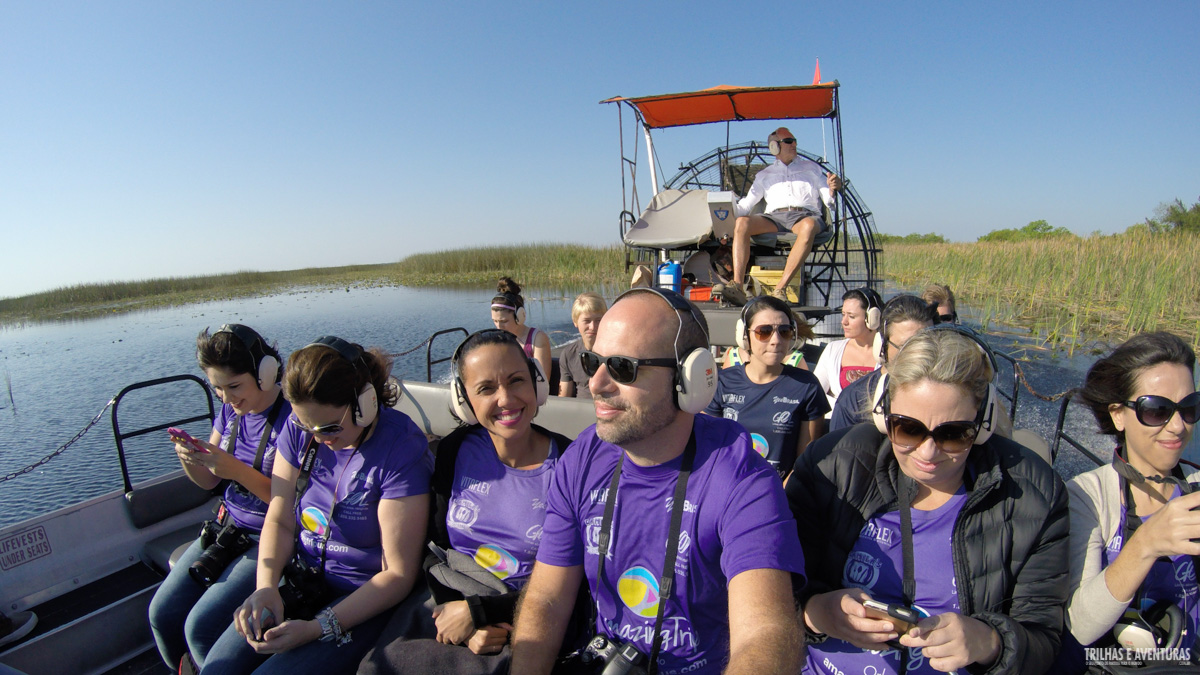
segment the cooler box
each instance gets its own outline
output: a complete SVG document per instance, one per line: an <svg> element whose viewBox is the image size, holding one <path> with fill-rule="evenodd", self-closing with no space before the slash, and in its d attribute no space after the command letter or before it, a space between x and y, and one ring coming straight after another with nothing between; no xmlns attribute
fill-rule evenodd
<svg viewBox="0 0 1200 675"><path fill-rule="evenodd" d="M709 192L707 196L707 205L714 235L718 240L725 236L733 237L735 217L734 208L735 194L731 191L724 191L720 192Z"/></svg>
<svg viewBox="0 0 1200 675"><path fill-rule="evenodd" d="M769 294L777 285L782 276L782 270L763 269L759 266L751 266L749 275L758 285L760 289L759 294ZM789 303L800 304L801 298L800 280L802 275L797 273L786 288Z"/></svg>

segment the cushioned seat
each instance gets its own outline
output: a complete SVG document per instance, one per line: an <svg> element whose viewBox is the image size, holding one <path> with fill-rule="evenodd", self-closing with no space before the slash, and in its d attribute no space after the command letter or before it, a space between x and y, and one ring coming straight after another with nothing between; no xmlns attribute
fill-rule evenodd
<svg viewBox="0 0 1200 675"><path fill-rule="evenodd" d="M147 542L143 550L143 560L157 570L165 574L170 571L183 553L199 535L201 525L192 525L172 532Z"/></svg>

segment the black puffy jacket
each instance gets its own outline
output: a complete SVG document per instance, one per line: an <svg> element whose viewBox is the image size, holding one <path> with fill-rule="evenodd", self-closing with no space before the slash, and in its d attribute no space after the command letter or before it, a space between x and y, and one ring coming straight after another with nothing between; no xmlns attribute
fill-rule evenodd
<svg viewBox="0 0 1200 675"><path fill-rule="evenodd" d="M964 476L968 496L954 527L952 546L960 612L995 627L1002 641L1001 655L987 673L1044 673L1053 663L1060 646L1067 595L1069 509L1064 483L1054 470L1031 451L1007 439L995 436L971 450ZM898 510L897 485L916 491L914 482L901 474L889 440L868 422L822 437L798 458L785 490L798 525L809 582L801 598L842 588L843 568L865 522L874 515Z"/></svg>

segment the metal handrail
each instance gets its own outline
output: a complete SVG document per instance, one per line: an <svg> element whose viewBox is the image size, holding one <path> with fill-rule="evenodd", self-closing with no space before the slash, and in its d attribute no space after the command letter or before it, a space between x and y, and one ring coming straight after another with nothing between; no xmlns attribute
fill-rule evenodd
<svg viewBox="0 0 1200 675"><path fill-rule="evenodd" d="M1003 352L994 350L993 353L998 357L1008 362L1012 368L1013 372L1012 393L1010 394L1003 391L999 391L1000 395L1008 399L1011 402L1009 414L1010 420L1015 420L1019 391L1019 378L1017 375L1015 358L1008 354Z"/></svg>
<svg viewBox="0 0 1200 675"><path fill-rule="evenodd" d="M112 427L120 463L125 493L130 493L133 489L129 474L123 443L127 439L166 429L173 426L177 426L207 419L211 423L215 416L212 394L207 385L201 378L190 374L183 374L136 383L123 388L113 399L111 414ZM179 381L194 381L200 386L205 395L208 408L208 414L179 419L126 433L121 433L118 421L118 411L120 402L125 395L135 390Z"/></svg>
<svg viewBox="0 0 1200 675"><path fill-rule="evenodd" d="M465 328L457 327L438 331L431 335L426 342L426 370L427 376L426 381L432 383L432 366L438 364L453 360L453 355L432 361L432 349L435 339L441 335L453 333L461 333L465 337L469 336L469 332Z"/></svg>
<svg viewBox="0 0 1200 675"><path fill-rule="evenodd" d="M1104 460L1089 450L1080 442L1068 435L1063 429L1067 410L1079 388L1073 388L1068 390L1061 400L1059 411L1056 422L1053 442L1051 448L1051 454L1052 462L1057 456L1061 441L1065 441L1099 466L1106 464Z"/></svg>

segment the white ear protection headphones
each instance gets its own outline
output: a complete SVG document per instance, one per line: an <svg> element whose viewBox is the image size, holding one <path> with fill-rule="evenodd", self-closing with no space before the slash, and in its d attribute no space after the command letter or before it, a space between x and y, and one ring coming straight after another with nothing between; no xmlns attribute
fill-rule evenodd
<svg viewBox="0 0 1200 675"><path fill-rule="evenodd" d="M642 287L625 291L613 301L614 305L628 295L639 293L652 293L659 296L674 309L679 322L674 343L675 358L678 365L675 376L674 385L675 392L674 399L676 407L685 413L696 414L702 411L711 402L717 388L717 371L715 359L709 349L697 347L684 355L679 354L679 341L683 326L683 318L678 312L688 312L705 333L705 342L708 343L708 336L698 310L678 293L663 289Z"/></svg>
<svg viewBox="0 0 1200 675"><path fill-rule="evenodd" d="M369 367L366 371L367 381L352 404L354 424L360 427L366 427L377 418L379 411L378 395L370 378ZM321 336L305 347L322 346L335 350L354 367L355 371L359 371L359 362L366 366L363 349L338 337L332 336Z"/></svg>
<svg viewBox="0 0 1200 675"><path fill-rule="evenodd" d="M973 445L981 445L987 441L996 430L998 423L998 393L993 383L989 382L985 398L980 407L975 420L979 429ZM886 417L890 408L887 392L889 377L886 373L880 377L872 398L871 416L876 427L882 434L887 434ZM972 329L956 324L938 324L921 330L918 334L928 331L946 330L955 332L972 340L989 362L994 380L997 370L996 359L990 347Z"/></svg>
<svg viewBox="0 0 1200 675"><path fill-rule="evenodd" d="M756 304L763 301L766 296L758 296L745 304L735 325L735 333L738 347L748 354L752 353L748 321L749 309ZM793 337L785 350L790 353L795 347L798 337L798 328L790 311L784 313L789 316L789 322L793 330Z"/></svg>
<svg viewBox="0 0 1200 675"><path fill-rule="evenodd" d="M451 413L458 419L467 425L474 425L479 423L470 403L461 374L460 361L464 347L474 338L485 334L496 335L495 342L485 342L481 344L509 344L517 348L526 359L532 381L535 385L536 403L539 408L545 404L549 396L549 382L539 361L526 355L522 346L512 334L498 329L490 329L474 333L458 345L451 358L451 363L453 378L450 402Z"/></svg>
<svg viewBox="0 0 1200 675"><path fill-rule="evenodd" d="M782 146L775 133L773 131L768 138L768 148L770 155L777 156L782 152Z"/></svg>
<svg viewBox="0 0 1200 675"><path fill-rule="evenodd" d="M505 293L498 294L505 299L505 304L493 302L490 308L512 311L517 323L524 325L527 314L524 306L519 297L511 293Z"/></svg>
<svg viewBox="0 0 1200 675"><path fill-rule="evenodd" d="M253 362L253 371L260 391L268 391L278 384L281 372L280 362L277 358L266 352L266 343L258 333L250 328L241 324L225 324L213 334L226 333L234 335L243 345L249 353Z"/></svg>
<svg viewBox="0 0 1200 675"><path fill-rule="evenodd" d="M1159 600L1143 612L1134 607L1129 607L1112 629L1113 636L1120 645L1128 649L1177 649L1182 646L1183 629L1187 621L1181 610L1172 600Z"/></svg>
<svg viewBox="0 0 1200 675"><path fill-rule="evenodd" d="M877 331L881 325L882 311L882 301L877 292L866 286L854 289L850 292L860 295L865 299L865 313L866 327L870 330Z"/></svg>

